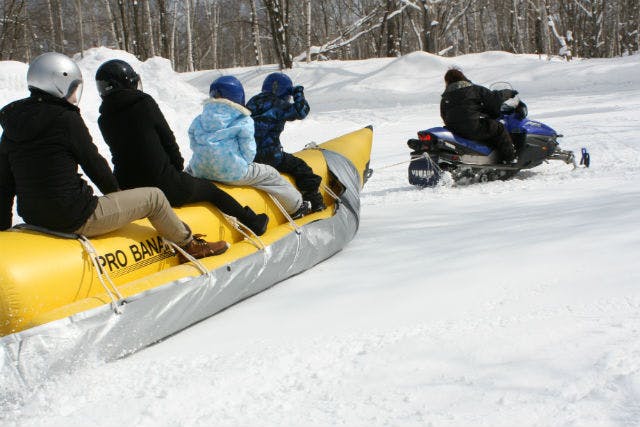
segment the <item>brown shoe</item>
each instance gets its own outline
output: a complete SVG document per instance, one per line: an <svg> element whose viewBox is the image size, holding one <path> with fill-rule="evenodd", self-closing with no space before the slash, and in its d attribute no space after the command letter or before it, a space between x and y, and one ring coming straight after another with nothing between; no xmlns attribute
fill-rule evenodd
<svg viewBox="0 0 640 427"><path fill-rule="evenodd" d="M181 248L196 259L223 254L230 246L227 242L223 241L211 242L207 242L202 238L206 235L199 234L195 234L192 241ZM179 262L183 263L188 261L184 254L178 253Z"/></svg>

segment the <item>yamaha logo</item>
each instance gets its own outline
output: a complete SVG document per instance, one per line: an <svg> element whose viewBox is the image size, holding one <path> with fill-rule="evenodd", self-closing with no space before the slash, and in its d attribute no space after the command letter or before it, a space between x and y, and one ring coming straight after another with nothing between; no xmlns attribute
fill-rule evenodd
<svg viewBox="0 0 640 427"><path fill-rule="evenodd" d="M410 171L413 177L418 178L427 179L433 177L436 173L432 170L418 169L412 169Z"/></svg>

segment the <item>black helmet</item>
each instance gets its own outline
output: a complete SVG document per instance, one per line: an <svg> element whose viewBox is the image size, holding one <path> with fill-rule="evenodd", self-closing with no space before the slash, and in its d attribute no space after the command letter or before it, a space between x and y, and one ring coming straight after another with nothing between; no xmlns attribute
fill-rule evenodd
<svg viewBox="0 0 640 427"><path fill-rule="evenodd" d="M131 89L141 89L141 84L140 77L126 61L115 59L106 62L98 68L95 78L99 94L103 97L111 93L113 90L126 88Z"/></svg>

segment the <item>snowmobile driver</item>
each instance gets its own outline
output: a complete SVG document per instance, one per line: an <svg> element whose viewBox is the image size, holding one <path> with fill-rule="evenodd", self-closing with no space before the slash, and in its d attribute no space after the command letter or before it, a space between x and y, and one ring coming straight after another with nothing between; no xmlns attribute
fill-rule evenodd
<svg viewBox="0 0 640 427"><path fill-rule="evenodd" d="M517 90L505 89L497 91L492 91L482 86L473 84L460 70L453 68L447 71L444 77L446 88L442 96L440 107L440 113L446 127L455 134L463 137L481 142L496 149L500 154L502 163L510 163L516 160L516 153L512 139L502 123L497 120L500 116L500 110L503 102L517 95Z"/></svg>
<svg viewBox="0 0 640 427"><path fill-rule="evenodd" d="M146 217L161 236L175 243L197 259L226 252L228 245L225 241L210 243L192 234L189 228L176 216L163 193L159 189L150 187L119 191L118 183L106 161L99 153L84 123L77 105L80 101L83 81L80 69L73 60L59 53L45 53L34 59L27 70L27 84L32 96L9 104L0 111L0 121L3 131L0 147L0 230L11 228L13 199L17 197L19 214L29 224L56 232L80 234L91 237L114 231L131 222ZM78 173L79 165L104 195L100 197L93 194L93 190Z"/></svg>

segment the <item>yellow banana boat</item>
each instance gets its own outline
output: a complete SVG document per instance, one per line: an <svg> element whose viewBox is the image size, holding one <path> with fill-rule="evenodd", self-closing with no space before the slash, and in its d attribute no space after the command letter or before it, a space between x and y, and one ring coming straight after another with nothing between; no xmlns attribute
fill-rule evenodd
<svg viewBox="0 0 640 427"><path fill-rule="evenodd" d="M373 130L367 127L299 152L295 155L305 160L322 179L321 189L327 209L292 222L266 193L247 187L222 187L243 205L248 205L257 212L265 212L271 217L267 231L260 239L245 232L211 205L202 203L175 209L178 216L196 232L207 234L207 240L226 240L232 244L225 254L180 265L173 250L166 245L145 218L114 232L88 240L58 237L27 229L13 229L0 234L0 375L29 380L64 359L76 360L83 355L98 354L106 360L130 353L159 340L310 267L341 250L355 235L359 221L359 193L368 176Z"/></svg>

